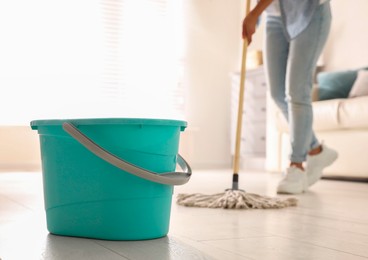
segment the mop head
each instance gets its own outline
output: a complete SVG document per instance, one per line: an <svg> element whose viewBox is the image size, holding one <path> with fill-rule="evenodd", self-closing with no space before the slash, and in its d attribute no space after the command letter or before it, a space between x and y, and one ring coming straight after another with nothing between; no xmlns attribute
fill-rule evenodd
<svg viewBox="0 0 368 260"><path fill-rule="evenodd" d="M177 197L177 202L179 205L191 207L223 208L228 209L276 209L288 207L297 205L297 198L287 198L285 199L268 197L246 192L242 190L232 190L228 189L225 193L220 193L212 195L206 195L198 193L194 194L179 194Z"/></svg>

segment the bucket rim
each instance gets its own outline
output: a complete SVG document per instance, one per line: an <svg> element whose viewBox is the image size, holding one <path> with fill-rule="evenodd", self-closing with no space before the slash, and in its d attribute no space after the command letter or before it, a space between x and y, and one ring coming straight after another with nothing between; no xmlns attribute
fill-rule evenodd
<svg viewBox="0 0 368 260"><path fill-rule="evenodd" d="M181 127L182 132L187 126L187 122L182 120L166 119L142 118L80 118L78 119L54 119L34 120L30 122L30 127L31 125L32 130L37 130L39 126L62 126L63 122L68 122L73 124L77 126L80 125L141 125L170 126L176 126Z"/></svg>

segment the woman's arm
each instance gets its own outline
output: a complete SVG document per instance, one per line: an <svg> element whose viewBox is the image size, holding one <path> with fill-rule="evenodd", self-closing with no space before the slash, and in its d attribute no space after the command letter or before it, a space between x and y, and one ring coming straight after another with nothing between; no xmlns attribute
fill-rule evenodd
<svg viewBox="0 0 368 260"><path fill-rule="evenodd" d="M259 17L262 13L273 1L274 0L260 0L257 4L244 19L243 21L242 34L243 39L247 39L249 45L251 43L253 34L255 33L257 21Z"/></svg>

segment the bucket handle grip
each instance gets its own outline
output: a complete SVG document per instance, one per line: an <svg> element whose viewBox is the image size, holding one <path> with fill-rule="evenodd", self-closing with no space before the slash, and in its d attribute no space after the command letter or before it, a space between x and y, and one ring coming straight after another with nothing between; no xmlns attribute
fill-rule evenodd
<svg viewBox="0 0 368 260"><path fill-rule="evenodd" d="M86 147L89 151L111 164L127 172L144 179L152 181L157 183L171 185L182 185L188 182L191 176L192 171L189 165L181 155L177 154L177 162L183 171L184 172L173 172L157 173L140 167L124 160L109 152L97 144L85 135L75 127L72 123L64 122L62 126L65 131L81 144Z"/></svg>

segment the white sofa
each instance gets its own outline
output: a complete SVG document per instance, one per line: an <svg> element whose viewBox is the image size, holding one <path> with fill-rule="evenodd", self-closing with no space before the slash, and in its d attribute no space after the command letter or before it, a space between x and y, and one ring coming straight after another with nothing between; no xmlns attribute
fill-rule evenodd
<svg viewBox="0 0 368 260"><path fill-rule="evenodd" d="M314 129L318 139L325 142L329 146L337 150L339 154L338 160L324 171L323 176L327 178L336 178L359 179L368 180L368 96L362 96L353 98L318 101L313 102L314 120ZM267 111L268 115L267 130L266 169L272 172L280 172L288 165L288 157L290 149L288 129L286 122L282 115L273 103L269 96Z"/></svg>

